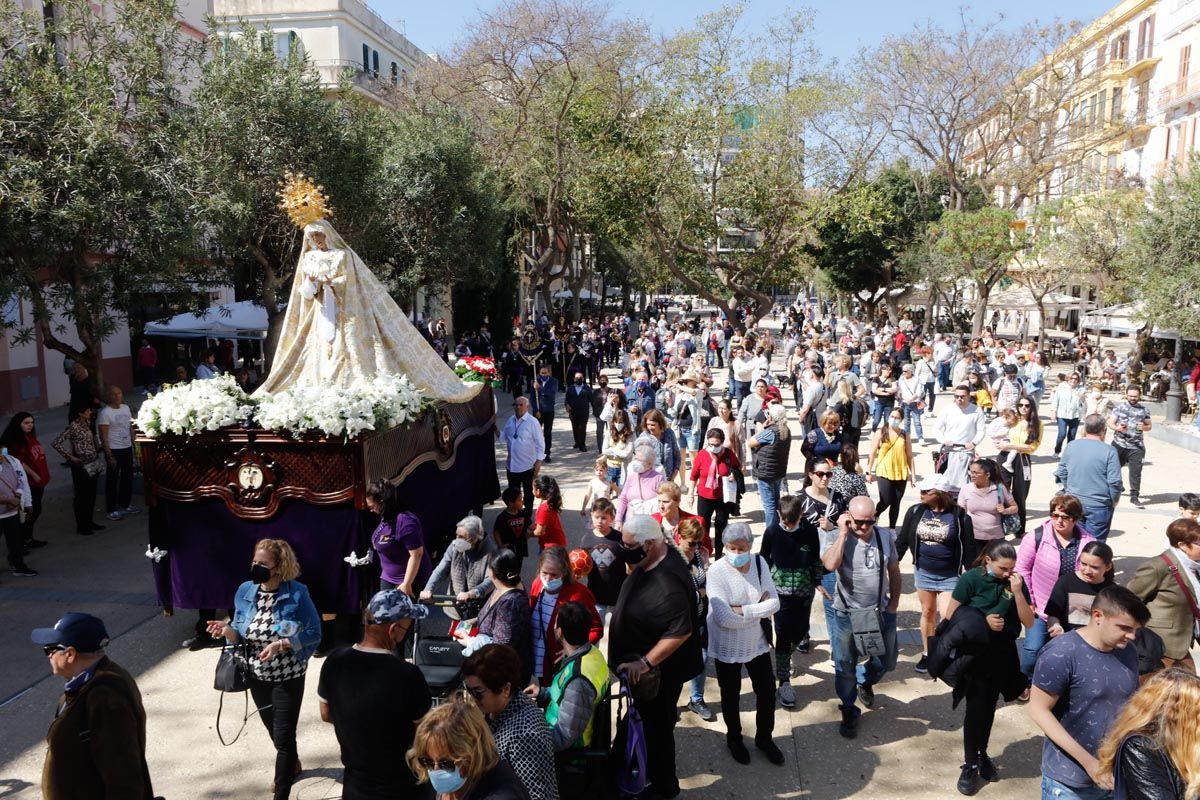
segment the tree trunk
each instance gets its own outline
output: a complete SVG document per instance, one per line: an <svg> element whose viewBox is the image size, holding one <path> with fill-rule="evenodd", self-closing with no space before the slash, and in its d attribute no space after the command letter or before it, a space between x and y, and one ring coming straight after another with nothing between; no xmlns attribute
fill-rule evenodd
<svg viewBox="0 0 1200 800"><path fill-rule="evenodd" d="M976 281L977 297L974 306L974 311L972 321L972 335L977 337L981 335L986 322L986 317L991 288L985 283Z"/></svg>
<svg viewBox="0 0 1200 800"><path fill-rule="evenodd" d="M1038 339L1038 351L1045 352L1045 318L1044 295L1035 298L1038 315L1038 324L1039 328Z"/></svg>

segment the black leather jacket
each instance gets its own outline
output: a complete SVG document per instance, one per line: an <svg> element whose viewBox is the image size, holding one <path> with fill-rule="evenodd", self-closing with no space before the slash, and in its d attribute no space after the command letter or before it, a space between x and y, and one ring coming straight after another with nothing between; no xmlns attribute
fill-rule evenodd
<svg viewBox="0 0 1200 800"><path fill-rule="evenodd" d="M1118 780L1123 787L1125 800L1184 800L1185 789L1180 773L1171 761L1170 756L1149 737L1141 734L1131 734L1121 743L1114 768Z"/></svg>

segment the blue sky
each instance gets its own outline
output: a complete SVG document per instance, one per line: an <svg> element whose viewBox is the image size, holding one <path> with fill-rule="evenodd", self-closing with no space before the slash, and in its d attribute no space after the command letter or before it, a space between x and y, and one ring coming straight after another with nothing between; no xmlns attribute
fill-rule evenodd
<svg viewBox="0 0 1200 800"><path fill-rule="evenodd" d="M864 46L870 46L886 35L905 32L918 20L930 19L947 26L955 24L961 4L950 0L929 0L913 3L902 0L813 0L797 3L780 2L776 0L748 0L746 22L751 26L763 26L788 8L805 7L814 10L816 36L828 55L844 62ZM479 9L499 5L491 0L441 0L437 2L414 2L410 0L367 0L379 14L393 24L401 20L410 40L428 52L446 51L460 36L464 23L476 17ZM1047 21L1055 17L1091 21L1116 4L1115 0L976 0L969 4L969 14L978 19L990 19L1002 10L1007 19L1017 22L1038 18ZM643 18L656 31L667 33L689 26L697 15L719 8L726 3L718 0L612 0L614 14Z"/></svg>

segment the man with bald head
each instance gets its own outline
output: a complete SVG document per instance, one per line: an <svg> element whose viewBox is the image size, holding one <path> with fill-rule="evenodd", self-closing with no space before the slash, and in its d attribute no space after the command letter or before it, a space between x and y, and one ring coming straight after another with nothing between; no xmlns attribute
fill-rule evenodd
<svg viewBox="0 0 1200 800"><path fill-rule="evenodd" d="M897 665L896 615L901 589L901 579L894 533L891 529L877 527L873 502L866 495L851 499L848 510L839 517L836 529L820 532L821 558L825 568L836 575L832 601L825 606L835 672L835 689L841 703L842 721L839 729L842 736L855 739L860 711L856 704L856 698L870 709L874 700L873 685Z"/></svg>
<svg viewBox="0 0 1200 800"><path fill-rule="evenodd" d="M532 484L546 455L542 427L529 411L531 402L524 395L517 395L513 402L513 416L509 418L500 434L508 449L506 468L508 485L521 487L524 497L527 522L531 518L533 505Z"/></svg>

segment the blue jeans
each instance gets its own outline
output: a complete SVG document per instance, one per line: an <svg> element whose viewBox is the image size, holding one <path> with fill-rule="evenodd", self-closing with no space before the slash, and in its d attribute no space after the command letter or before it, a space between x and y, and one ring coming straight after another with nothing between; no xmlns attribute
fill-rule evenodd
<svg viewBox="0 0 1200 800"><path fill-rule="evenodd" d="M887 400L878 400L873 408L872 419L872 432L878 427L881 421L886 419L894 407L894 400L891 399Z"/></svg>
<svg viewBox="0 0 1200 800"><path fill-rule="evenodd" d="M703 666L699 674L692 678L691 683L690 700L703 702L706 683L707 650L702 648L702 662Z"/></svg>
<svg viewBox="0 0 1200 800"><path fill-rule="evenodd" d="M1058 416L1057 421L1058 432L1054 450L1056 456L1060 454L1065 444L1075 440L1080 421L1078 418L1072 419L1065 419Z"/></svg>
<svg viewBox="0 0 1200 800"><path fill-rule="evenodd" d="M894 669L897 661L896 628L896 614L884 611L882 615L883 621L883 636L887 652L883 656L871 657L860 664L861 657L856 651L853 640L849 615L830 606L826 611L832 655L835 669L835 689L843 708L851 708L856 705L858 684L872 686L880 681L885 673Z"/></svg>
<svg viewBox="0 0 1200 800"><path fill-rule="evenodd" d="M1035 616L1035 623L1025 631L1022 647L1019 653L1021 671L1028 677L1032 678L1038 655L1048 641L1049 637L1047 625L1044 619Z"/></svg>
<svg viewBox="0 0 1200 800"><path fill-rule="evenodd" d="M776 521L782 480L778 479L769 481L760 479L757 482L759 493L763 508L765 524L769 526Z"/></svg>
<svg viewBox="0 0 1200 800"><path fill-rule="evenodd" d="M1108 790L1095 786L1084 788L1076 788L1068 786L1044 775L1041 784L1041 800L1110 800L1112 793Z"/></svg>
<svg viewBox="0 0 1200 800"><path fill-rule="evenodd" d="M609 466L606 473L608 480L614 483L619 487L623 485L622 476L622 471L621 467L613 467Z"/></svg>
<svg viewBox="0 0 1200 800"><path fill-rule="evenodd" d="M1113 508L1109 506L1084 506L1081 524L1095 535L1098 540L1105 542L1110 531L1113 514Z"/></svg>
<svg viewBox="0 0 1200 800"><path fill-rule="evenodd" d="M951 364L948 362L939 362L937 366L937 383L939 388L943 390L950 386L951 368Z"/></svg>
<svg viewBox="0 0 1200 800"><path fill-rule="evenodd" d="M904 414L904 431L907 436L910 431L910 421L915 430L916 439L924 439L922 423L922 418L923 410L919 408L917 403L902 403L902 410Z"/></svg>

